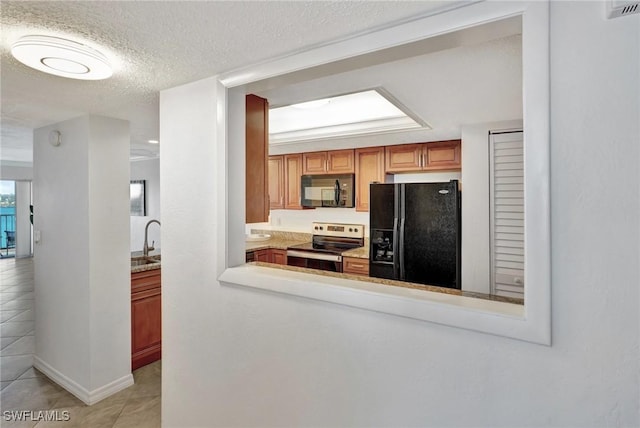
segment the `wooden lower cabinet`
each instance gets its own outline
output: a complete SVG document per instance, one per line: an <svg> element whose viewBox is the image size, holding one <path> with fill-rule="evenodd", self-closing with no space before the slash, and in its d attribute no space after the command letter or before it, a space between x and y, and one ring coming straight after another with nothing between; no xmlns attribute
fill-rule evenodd
<svg viewBox="0 0 640 428"><path fill-rule="evenodd" d="M250 251L246 253L246 261L249 262L257 261L261 262L285 265L287 264L287 254L286 250L274 249L264 249L260 250Z"/></svg>
<svg viewBox="0 0 640 428"><path fill-rule="evenodd" d="M255 261L271 263L271 250L266 249L264 250L258 250L253 253L255 254L254 259Z"/></svg>
<svg viewBox="0 0 640 428"><path fill-rule="evenodd" d="M131 362L133 370L161 359L161 269L131 273L131 325L132 351Z"/></svg>
<svg viewBox="0 0 640 428"><path fill-rule="evenodd" d="M285 250L273 249L269 251L271 251L272 259L272 263L276 264L285 265L287 264L287 251Z"/></svg>
<svg viewBox="0 0 640 428"><path fill-rule="evenodd" d="M369 276L369 260L360 258L350 257L343 257L343 273L353 274L360 275Z"/></svg>

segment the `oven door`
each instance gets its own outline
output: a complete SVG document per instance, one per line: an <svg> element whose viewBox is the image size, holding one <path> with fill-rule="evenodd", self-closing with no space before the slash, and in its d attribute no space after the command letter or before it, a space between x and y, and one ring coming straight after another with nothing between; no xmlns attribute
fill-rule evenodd
<svg viewBox="0 0 640 428"><path fill-rule="evenodd" d="M309 252L310 251L291 250L287 250L287 265L335 272L342 272L342 256L333 254Z"/></svg>

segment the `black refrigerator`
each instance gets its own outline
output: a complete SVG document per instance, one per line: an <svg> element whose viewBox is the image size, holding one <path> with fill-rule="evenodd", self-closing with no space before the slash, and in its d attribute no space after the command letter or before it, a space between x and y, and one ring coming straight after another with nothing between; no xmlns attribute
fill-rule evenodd
<svg viewBox="0 0 640 428"><path fill-rule="evenodd" d="M434 183L370 184L370 276L457 289L461 289L461 213L460 208L461 198L457 179L448 182Z"/></svg>

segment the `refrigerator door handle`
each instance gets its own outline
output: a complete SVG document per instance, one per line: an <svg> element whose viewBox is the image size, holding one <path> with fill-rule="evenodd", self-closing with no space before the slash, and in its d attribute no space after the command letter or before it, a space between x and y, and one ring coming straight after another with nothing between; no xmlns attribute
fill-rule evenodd
<svg viewBox="0 0 640 428"><path fill-rule="evenodd" d="M399 218L395 217L393 227L393 234L392 238L393 242L392 246L393 256L393 279L399 279L399 270L398 247L398 219Z"/></svg>
<svg viewBox="0 0 640 428"><path fill-rule="evenodd" d="M404 250L404 246L405 224L405 219L404 217L400 220L399 235L399 241L400 239L399 246L399 280L405 280L405 269ZM394 257L397 253L394 253Z"/></svg>

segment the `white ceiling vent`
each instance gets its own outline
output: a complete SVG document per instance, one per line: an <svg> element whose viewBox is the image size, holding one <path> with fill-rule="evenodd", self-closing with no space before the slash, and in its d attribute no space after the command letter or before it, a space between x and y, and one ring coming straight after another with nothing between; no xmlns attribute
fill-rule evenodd
<svg viewBox="0 0 640 428"><path fill-rule="evenodd" d="M606 2L607 8L607 16L609 19L640 13L640 1L616 0L609 0Z"/></svg>

